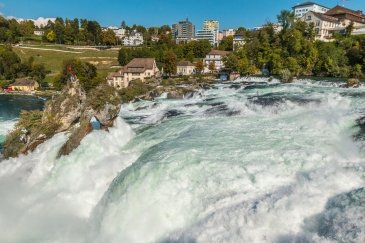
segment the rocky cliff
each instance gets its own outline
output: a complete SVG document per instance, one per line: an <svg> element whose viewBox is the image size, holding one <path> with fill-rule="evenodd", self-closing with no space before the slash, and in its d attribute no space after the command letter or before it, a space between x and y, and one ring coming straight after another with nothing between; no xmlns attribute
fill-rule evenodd
<svg viewBox="0 0 365 243"><path fill-rule="evenodd" d="M76 148L84 137L92 131L92 127L90 122L93 117L99 122L101 128L107 131L109 127L112 127L115 119L119 115L121 99L115 89L106 84L102 84L87 93L81 87L79 81L76 77L71 77L62 91L59 95L57 95L47 102L44 111L40 111L22 112L21 116L13 131L10 132L5 141L3 154L5 158L13 157L33 151L37 146L60 132L70 132L68 140L62 147L59 152L59 156L66 155Z"/></svg>

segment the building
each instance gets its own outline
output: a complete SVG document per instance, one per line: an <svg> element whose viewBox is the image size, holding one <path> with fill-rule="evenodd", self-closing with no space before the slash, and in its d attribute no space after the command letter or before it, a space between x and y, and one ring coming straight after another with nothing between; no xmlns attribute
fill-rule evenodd
<svg viewBox="0 0 365 243"><path fill-rule="evenodd" d="M195 65L193 64L189 61L180 61L177 65L177 74L180 75L191 75L195 73Z"/></svg>
<svg viewBox="0 0 365 243"><path fill-rule="evenodd" d="M341 27L345 28L352 22L354 23L354 27L362 26L365 22L365 16L362 11L358 11L352 10L338 5L333 8L327 11L325 14L332 17L337 18L340 23Z"/></svg>
<svg viewBox="0 0 365 243"><path fill-rule="evenodd" d="M8 86L11 87L11 90L16 91L20 91L29 92L37 90L39 87L39 85L37 81L25 78L21 78L23 79L18 79L13 83Z"/></svg>
<svg viewBox="0 0 365 243"><path fill-rule="evenodd" d="M233 51L236 51L245 45L246 42L245 41L244 36L240 35L235 35L233 38Z"/></svg>
<svg viewBox="0 0 365 243"><path fill-rule="evenodd" d="M211 30L198 30L195 34L195 39L198 40L208 40L210 42L211 46L215 47L218 46L218 41L217 37L216 32L215 32Z"/></svg>
<svg viewBox="0 0 365 243"><path fill-rule="evenodd" d="M106 30L111 29L115 33L116 37L120 39L121 41L126 35L126 29L122 28L114 27L115 26L110 26L104 29Z"/></svg>
<svg viewBox="0 0 365 243"><path fill-rule="evenodd" d="M359 26L355 28L354 29L352 33L352 35L364 35L365 33L365 25L361 25L363 26Z"/></svg>
<svg viewBox="0 0 365 243"><path fill-rule="evenodd" d="M125 66L121 68L118 72L112 73L108 75L107 80L108 84L117 88L123 88L128 87L130 82L138 79L144 82L148 78L157 77L161 74L156 64L155 59L151 58L135 58Z"/></svg>
<svg viewBox="0 0 365 243"><path fill-rule="evenodd" d="M184 20L172 25L172 32L173 36L177 43L181 42L185 42L190 40L194 38L195 32L195 27L192 22L191 22L187 19L185 20Z"/></svg>
<svg viewBox="0 0 365 243"><path fill-rule="evenodd" d="M195 39L200 40L209 40L209 41L213 47L217 47L219 44L219 22L215 20L205 20L203 23L203 28L202 30L198 30L195 35Z"/></svg>
<svg viewBox="0 0 365 243"><path fill-rule="evenodd" d="M214 63L215 70L219 71L224 68L224 65L223 58L229 54L231 52L216 50L211 50L206 56L204 60L205 72L209 72L209 65L212 63Z"/></svg>
<svg viewBox="0 0 365 243"><path fill-rule="evenodd" d="M33 34L37 36L43 36L45 32L45 31L40 29L36 29L36 31L35 29Z"/></svg>
<svg viewBox="0 0 365 243"><path fill-rule="evenodd" d="M357 11L353 10L340 6L335 6L334 8L330 9L326 12L322 13L314 11L309 11L302 16L301 20L309 23L313 23L315 28L315 34L317 40L328 41L332 39L332 34L335 32L344 33L349 25L353 22L354 28L353 35L364 33L363 32L363 28L365 25L365 16L361 11Z"/></svg>
<svg viewBox="0 0 365 243"><path fill-rule="evenodd" d="M118 89L128 87L129 83L124 81L124 76L123 69L122 69L117 72L109 73L109 75L107 77L107 81L109 85L114 87Z"/></svg>
<svg viewBox="0 0 365 243"><path fill-rule="evenodd" d="M295 5L297 6L292 7L293 11L294 11L295 17L300 18L308 12L310 11L320 13L326 13L329 9L329 8L319 4L312 2L305 2L303 3Z"/></svg>
<svg viewBox="0 0 365 243"><path fill-rule="evenodd" d="M322 13L312 12L314 11L310 11L306 13L306 14L302 16L301 20L306 22L308 23L312 23L314 24L315 32L315 38L318 40L327 41L331 39L333 33L337 30L339 26L339 22L337 18L332 17Z"/></svg>
<svg viewBox="0 0 365 243"><path fill-rule="evenodd" d="M144 42L143 35L135 30L131 32L129 36L125 37L124 37L123 41L123 45L126 46L139 46L143 44Z"/></svg>
<svg viewBox="0 0 365 243"><path fill-rule="evenodd" d="M229 30L223 30L223 37L235 36L234 35L236 34L236 30L232 29L227 29Z"/></svg>

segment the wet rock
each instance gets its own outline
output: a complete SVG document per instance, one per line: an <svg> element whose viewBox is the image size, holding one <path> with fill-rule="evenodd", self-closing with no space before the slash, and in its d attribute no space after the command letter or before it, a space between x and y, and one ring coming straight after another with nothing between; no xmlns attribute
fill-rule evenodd
<svg viewBox="0 0 365 243"><path fill-rule="evenodd" d="M346 87L349 88L356 88L360 87L361 84L359 79L353 78L349 79L348 79L346 83Z"/></svg>

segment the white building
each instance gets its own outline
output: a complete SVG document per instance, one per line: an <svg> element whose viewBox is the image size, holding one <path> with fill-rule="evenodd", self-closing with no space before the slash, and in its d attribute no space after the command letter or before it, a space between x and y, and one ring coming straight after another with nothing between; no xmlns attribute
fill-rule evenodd
<svg viewBox="0 0 365 243"><path fill-rule="evenodd" d="M122 28L114 27L115 26L111 26L106 28L109 29L113 30L114 34L115 32L116 37L120 39L120 40L124 38L126 35L126 29Z"/></svg>
<svg viewBox="0 0 365 243"><path fill-rule="evenodd" d="M226 29L228 30L223 30L223 37L225 37L234 36L236 32L236 30L232 29Z"/></svg>
<svg viewBox="0 0 365 243"><path fill-rule="evenodd" d="M338 19L324 14L311 11L309 11L301 17L301 20L306 22L308 23L312 23L314 24L315 32L315 38L318 40L327 41L331 39L332 35L332 33L336 31L340 26L340 23Z"/></svg>
<svg viewBox="0 0 365 243"><path fill-rule="evenodd" d="M160 73L156 63L155 59L151 58L135 58L116 73L112 73L108 75L107 80L108 84L117 88L123 88L128 87L130 82L138 79L144 82L148 78L156 77L160 75Z"/></svg>
<svg viewBox="0 0 365 243"><path fill-rule="evenodd" d="M220 71L224 66L223 58L229 54L231 52L216 50L211 50L206 56L204 60L204 64L205 68L204 72L209 72L209 65L214 62L214 66L216 71Z"/></svg>
<svg viewBox="0 0 365 243"><path fill-rule="evenodd" d="M233 51L235 51L241 48L245 45L246 42L245 41L244 36L240 35L235 35L233 38Z"/></svg>
<svg viewBox="0 0 365 243"><path fill-rule="evenodd" d="M208 40L213 47L217 46L218 44L218 36L217 36L215 31L209 30L198 30L195 34L195 39L198 40Z"/></svg>
<svg viewBox="0 0 365 243"><path fill-rule="evenodd" d="M219 44L219 21L215 20L205 20L203 23L203 29L201 30L196 31L195 38L198 40L209 40L209 41L213 47L217 47Z"/></svg>
<svg viewBox="0 0 365 243"><path fill-rule="evenodd" d="M130 36L124 37L123 41L123 45L126 46L139 46L143 44L144 42L143 35L135 30L129 35Z"/></svg>
<svg viewBox="0 0 365 243"><path fill-rule="evenodd" d="M37 36L43 36L45 32L46 31L42 30L38 29L39 30L34 30L34 33L33 34Z"/></svg>
<svg viewBox="0 0 365 243"><path fill-rule="evenodd" d="M319 13L326 13L330 8L324 6L313 2L303 2L305 3L298 4L292 8L294 12L295 16L295 17L300 18L308 12L311 11Z"/></svg>
<svg viewBox="0 0 365 243"><path fill-rule="evenodd" d="M180 61L177 65L177 74L180 75L191 75L195 73L195 65L193 64L189 61Z"/></svg>

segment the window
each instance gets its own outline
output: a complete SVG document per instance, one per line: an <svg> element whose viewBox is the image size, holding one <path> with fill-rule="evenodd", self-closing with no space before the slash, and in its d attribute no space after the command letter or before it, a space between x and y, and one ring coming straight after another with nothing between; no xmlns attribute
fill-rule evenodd
<svg viewBox="0 0 365 243"><path fill-rule="evenodd" d="M309 15L308 17L307 15L307 19L309 22L312 18L310 17L313 17Z"/></svg>

